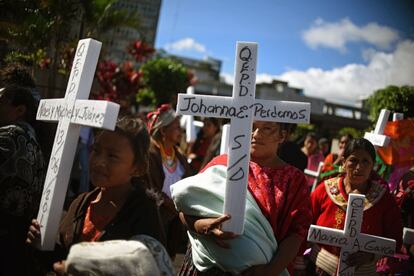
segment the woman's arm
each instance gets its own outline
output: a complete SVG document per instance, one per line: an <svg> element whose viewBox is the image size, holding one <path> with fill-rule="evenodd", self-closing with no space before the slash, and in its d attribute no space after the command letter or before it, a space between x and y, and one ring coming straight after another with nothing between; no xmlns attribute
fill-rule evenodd
<svg viewBox="0 0 414 276"><path fill-rule="evenodd" d="M187 229L198 234L202 235L209 236L214 239L215 242L220 246L224 248L230 248L229 244L224 241L226 240L232 239L237 236L233 232L221 231L222 223L230 219L230 215L223 215L219 217L215 218L203 218L192 216L187 215L180 211L179 215L181 222L185 225Z"/></svg>
<svg viewBox="0 0 414 276"><path fill-rule="evenodd" d="M296 234L291 234L285 238L280 244L274 258L270 264L273 272L275 273L271 275L278 275L294 260L297 255L303 240L303 238Z"/></svg>
<svg viewBox="0 0 414 276"><path fill-rule="evenodd" d="M284 239L279 245L276 253L271 262L267 264L263 265L254 266L246 270L242 274L242 276L267 275L279 275L296 257L301 245L303 238L296 234L291 234Z"/></svg>

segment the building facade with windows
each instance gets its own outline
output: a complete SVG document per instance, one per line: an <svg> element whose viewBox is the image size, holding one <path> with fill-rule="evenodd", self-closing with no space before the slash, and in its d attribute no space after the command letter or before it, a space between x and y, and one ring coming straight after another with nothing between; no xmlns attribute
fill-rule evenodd
<svg viewBox="0 0 414 276"><path fill-rule="evenodd" d="M161 6L161 0L119 0L113 4L113 8L127 10L131 12L136 12L139 16L140 25L138 30L126 27L120 27L109 32L105 37L103 43L108 58L116 62L132 59L131 58L126 50L129 44L133 41L138 40L142 40L144 41L153 47L155 42L157 29Z"/></svg>

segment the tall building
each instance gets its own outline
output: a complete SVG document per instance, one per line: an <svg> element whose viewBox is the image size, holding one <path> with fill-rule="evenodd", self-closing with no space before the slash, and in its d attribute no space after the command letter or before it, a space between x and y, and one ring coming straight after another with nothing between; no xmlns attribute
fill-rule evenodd
<svg viewBox="0 0 414 276"><path fill-rule="evenodd" d="M167 54L166 58L167 57L172 59L182 64L187 68L193 73L196 80L195 89L195 94L204 94L231 95L231 87L224 89L228 92L223 92L223 89L218 89L221 88L220 74L222 61L209 57L202 59L197 59Z"/></svg>
<svg viewBox="0 0 414 276"><path fill-rule="evenodd" d="M115 62L119 62L131 58L126 50L127 47L131 42L139 39L144 41L154 47L161 5L161 0L120 0L115 2L113 6L116 9L123 9L132 12L136 12L139 14L140 26L139 31L132 28L124 27L120 27L113 30L107 34L104 40L104 49L107 53L107 57Z"/></svg>

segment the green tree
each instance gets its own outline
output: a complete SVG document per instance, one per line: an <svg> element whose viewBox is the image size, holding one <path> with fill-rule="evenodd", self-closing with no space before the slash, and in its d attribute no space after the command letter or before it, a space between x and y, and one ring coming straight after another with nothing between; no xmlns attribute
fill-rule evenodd
<svg viewBox="0 0 414 276"><path fill-rule="evenodd" d="M6 56L6 62L22 62L29 66L44 65L46 59L50 72L48 82L49 89L47 96L52 96L54 89L57 72L65 74L69 72L77 40L87 36L97 38L114 28L127 26L138 29L139 19L137 13L121 9L114 8L115 0L47 0L37 1L29 0L21 1L7 0L0 3L1 16L0 23L0 40L4 41L10 49Z"/></svg>
<svg viewBox="0 0 414 276"><path fill-rule="evenodd" d="M58 70L60 58L60 50L66 48L65 44L71 41L74 37L70 35L73 27L73 24L81 10L81 4L79 0L53 0L31 1L8 1L10 7L16 2L18 7L9 9L9 15L5 21L10 25L4 37L9 43L13 49L6 58L8 62L22 61L25 59L28 64L34 66L40 61L35 60L40 49L44 50L49 55L49 66L51 70L48 82L49 90L46 96L51 96L55 85L55 76Z"/></svg>
<svg viewBox="0 0 414 276"><path fill-rule="evenodd" d="M175 103L177 93L184 93L191 82L191 75L187 68L180 63L168 58L162 58L158 57L147 62L140 68L143 75L143 88L147 97L153 93L155 98L156 106L165 103Z"/></svg>
<svg viewBox="0 0 414 276"><path fill-rule="evenodd" d="M7 0L0 2L0 39L6 46L5 52L2 54L3 62L19 62L28 66L32 66L40 61L37 53L40 51L44 51L48 45L51 38L51 34L50 30L52 23L48 21L48 20L40 2L38 1L17 1Z"/></svg>
<svg viewBox="0 0 414 276"><path fill-rule="evenodd" d="M368 98L367 102L370 113L370 118L372 122L376 122L379 115L381 109L387 109L393 112L404 113L404 117L409 118L414 118L414 86L389 86L385 88L375 91L375 93Z"/></svg>
<svg viewBox="0 0 414 276"><path fill-rule="evenodd" d="M299 124L293 128L295 129L292 134L291 139L296 142L301 143L305 137L309 132L316 132L316 128L315 125L311 124Z"/></svg>

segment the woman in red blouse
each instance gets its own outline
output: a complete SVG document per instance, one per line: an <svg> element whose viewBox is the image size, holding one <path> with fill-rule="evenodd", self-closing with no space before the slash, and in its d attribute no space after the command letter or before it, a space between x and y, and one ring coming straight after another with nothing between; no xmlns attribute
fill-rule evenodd
<svg viewBox="0 0 414 276"><path fill-rule="evenodd" d="M250 152L251 158L248 180L248 188L253 197L260 208L263 215L269 221L278 244L277 250L271 262L251 267L243 272L242 275L278 275L288 267L296 257L305 238L311 221L310 198L304 174L299 170L280 159L277 155L278 146L284 139L286 135L283 124L268 122L254 122L252 130L252 136ZM235 238L234 233L221 231L221 224L230 218L227 214L217 218L206 218L192 217L180 212L180 217L189 230L202 235L207 235L222 247L228 246L226 239ZM203 272L198 271L192 261L191 250L188 250L184 264L179 275L228 275L216 266ZM227 155L222 155L212 160L203 170L218 165L227 165Z"/></svg>
<svg viewBox="0 0 414 276"><path fill-rule="evenodd" d="M385 181L371 175L376 156L375 149L368 140L361 138L352 140L346 147L343 154L343 164L345 175L326 180L320 185L315 190L311 195L312 208L314 220L314 224L331 228L343 229L346 212L347 202L349 193L353 193L362 194L366 196L364 204L364 212L361 232L374 235L381 236L396 240L397 244L397 250L401 247L402 225L400 212L392 196L389 192ZM317 273L321 275L335 275L339 257L340 248L314 244L312 248L311 259L316 266ZM381 256L374 256L373 254L362 252L356 252L348 257L348 264L351 266L356 266L356 275L376 275L376 260Z"/></svg>

